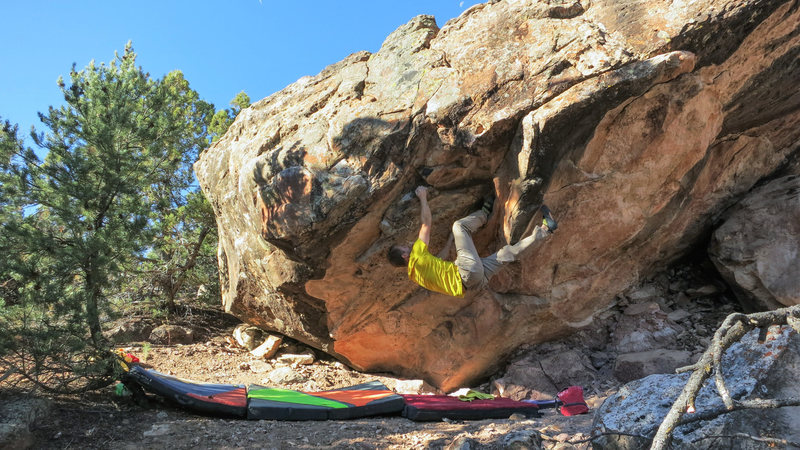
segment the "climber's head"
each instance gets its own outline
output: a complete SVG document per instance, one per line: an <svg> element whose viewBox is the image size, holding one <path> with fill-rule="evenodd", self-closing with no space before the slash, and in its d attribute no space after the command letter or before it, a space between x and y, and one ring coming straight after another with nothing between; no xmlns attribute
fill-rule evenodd
<svg viewBox="0 0 800 450"><path fill-rule="evenodd" d="M406 267L408 264L408 260L411 250L409 247L400 245L393 245L389 250L387 254L388 259L391 264L396 267Z"/></svg>

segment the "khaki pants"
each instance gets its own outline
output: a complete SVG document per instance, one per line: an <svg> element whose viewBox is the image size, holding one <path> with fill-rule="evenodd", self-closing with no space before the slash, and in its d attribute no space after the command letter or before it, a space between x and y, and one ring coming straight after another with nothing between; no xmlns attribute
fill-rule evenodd
<svg viewBox="0 0 800 450"><path fill-rule="evenodd" d="M535 227L532 234L513 245L506 245L495 253L483 258L479 256L472 239L472 234L485 224L487 220L487 214L481 210L479 210L455 222L452 228L457 254L455 263L458 268L465 289L480 289L487 285L489 280L500 268L502 264L518 260L520 254L535 242L546 238L550 234L540 226Z"/></svg>

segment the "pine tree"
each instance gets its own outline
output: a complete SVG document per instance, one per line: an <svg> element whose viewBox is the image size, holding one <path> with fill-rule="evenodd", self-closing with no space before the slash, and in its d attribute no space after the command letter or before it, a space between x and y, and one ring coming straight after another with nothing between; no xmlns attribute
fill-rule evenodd
<svg viewBox="0 0 800 450"><path fill-rule="evenodd" d="M238 114L244 109L250 106L250 98L244 91L240 91L230 102L230 108L217 111L212 118L209 127L209 133L212 143L220 139L231 125Z"/></svg>
<svg viewBox="0 0 800 450"><path fill-rule="evenodd" d="M91 63L81 71L71 70L69 83L58 80L66 104L39 116L48 132L33 135L34 141L47 155L42 162L32 150L22 148L14 128L6 123L2 137L2 187L0 193L3 218L1 242L16 251L3 263L1 279L13 284L14 305L7 293L0 304L0 356L17 355L20 371L36 378L42 386L67 392L81 382L80 388L93 388L110 381L114 364L101 328L103 320L109 316L109 299L121 289L124 274L150 249L159 233L159 220L175 208L185 204L181 198L192 183L191 165L207 142L206 130L214 106L201 101L179 71L154 80L135 64L136 56L130 43L108 65Z"/></svg>
<svg viewBox="0 0 800 450"><path fill-rule="evenodd" d="M24 153L23 141L18 137L18 127L7 121L0 120L0 224L3 224L3 228L15 228L20 226L23 216L21 197L19 193L20 185L24 183L24 179L21 175L22 169L19 162ZM18 289L19 283L12 275L14 257L0 258L0 310L6 305L16 305L19 301ZM20 249L20 241L15 233L8 233L0 232L0 248L9 255L18 254ZM0 354L5 346L0 340Z"/></svg>
<svg viewBox="0 0 800 450"><path fill-rule="evenodd" d="M208 301L219 301L219 275L216 258L217 238L216 222L210 205L196 184L182 188L182 195L176 197L154 219L156 233L152 245L134 268L129 271L125 291L120 293L124 297L141 301L154 301L165 306L168 313L177 311L177 298L192 298ZM220 110L211 116L207 130L208 143L215 142L225 133L239 113L250 105L250 98L243 90L230 101L230 108Z"/></svg>

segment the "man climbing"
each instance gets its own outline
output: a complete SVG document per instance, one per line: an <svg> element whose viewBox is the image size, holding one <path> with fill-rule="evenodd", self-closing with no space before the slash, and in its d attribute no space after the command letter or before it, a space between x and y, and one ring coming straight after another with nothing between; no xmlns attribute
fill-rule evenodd
<svg viewBox="0 0 800 450"><path fill-rule="evenodd" d="M504 263L516 261L521 253L535 242L545 238L556 230L557 224L546 205L542 205L543 223L535 228L532 234L513 245L507 245L492 255L482 258L478 254L472 239L472 234L485 224L492 210L493 199L486 200L481 209L455 222L452 229L457 255L455 262L445 261L429 252L428 247L431 231L432 216L427 200L427 188L419 185L414 192L420 200L421 214L421 225L418 237L411 248L399 245L392 246L387 255L390 262L396 267L407 267L409 278L426 289L451 296L463 297L465 290L475 290L483 288Z"/></svg>

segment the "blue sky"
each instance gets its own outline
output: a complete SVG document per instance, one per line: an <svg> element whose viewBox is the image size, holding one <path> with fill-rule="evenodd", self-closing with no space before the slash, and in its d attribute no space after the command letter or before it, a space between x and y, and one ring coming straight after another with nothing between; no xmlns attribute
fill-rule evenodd
<svg viewBox="0 0 800 450"><path fill-rule="evenodd" d="M179 68L202 98L222 109L242 89L255 101L274 93L303 76L317 74L326 66L360 50L377 51L387 35L419 13L434 15L439 26L480 1L471 0L335 1L217 0L102 1L94 0L20 0L3 3L3 20L0 33L0 117L20 125L20 134L27 137L31 125L44 132L36 113L63 103L56 81L61 74L66 80L73 62L79 70L92 61L107 62L131 40L141 66L155 78Z"/></svg>

